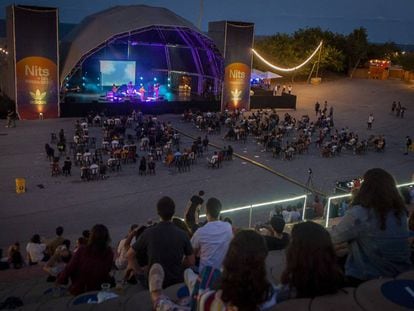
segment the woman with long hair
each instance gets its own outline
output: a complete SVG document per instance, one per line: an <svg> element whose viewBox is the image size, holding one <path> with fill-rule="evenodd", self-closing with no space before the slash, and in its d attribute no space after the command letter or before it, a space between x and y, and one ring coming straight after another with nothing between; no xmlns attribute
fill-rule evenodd
<svg viewBox="0 0 414 311"><path fill-rule="evenodd" d="M343 283L343 274L338 264L335 252L329 232L319 224L311 222L297 224L292 228L290 243L286 250L286 266L281 277L281 289L278 295L278 301L293 298L311 298L323 295L336 293Z"/></svg>
<svg viewBox="0 0 414 311"><path fill-rule="evenodd" d="M237 311L250 310L258 310L262 304L271 299L274 293L273 287L266 278L266 259L268 252L265 240L261 235L252 230L241 230L234 238L230 244L228 251L223 263L223 267L222 278L220 283L221 295L221 300L229 306L237 307Z"/></svg>
<svg viewBox="0 0 414 311"><path fill-rule="evenodd" d="M276 291L266 278L266 270L265 261L268 253L265 241L261 235L252 230L242 230L236 234L231 242L226 256L223 263L223 271L220 279L216 282L210 282L217 285L218 290L213 290L207 289L199 293L197 301L197 310L236 310L241 311L260 310L264 310L269 308L276 304ZM163 295L162 288L164 273L162 266L158 264L154 264L151 268L149 274L149 285L152 300L154 304L154 310L189 310L189 307L185 307L174 304L169 298ZM202 279L201 284L205 282L204 278L205 273L200 275ZM186 283L191 283L186 276ZM207 266L206 271L211 268Z"/></svg>
<svg viewBox="0 0 414 311"><path fill-rule="evenodd" d="M87 245L85 246L80 246L79 248L65 268L63 272L58 276L57 283L62 284L67 284L69 277L71 280L71 285L69 290L72 295L78 295L88 291L99 290L102 283L111 283L111 278L109 274L111 270L113 262L113 252L109 245L110 241L110 236L107 227L101 224L97 224L92 228Z"/></svg>
<svg viewBox="0 0 414 311"><path fill-rule="evenodd" d="M392 277L411 268L409 243L408 238L407 211L402 198L396 187L395 179L387 172L380 168L374 168L367 171L364 175L360 189L356 193L351 204L352 206L341 220L339 224L332 229L332 240L336 244L348 243L349 252L345 266L345 272L349 285L357 285L366 280L381 277Z"/></svg>

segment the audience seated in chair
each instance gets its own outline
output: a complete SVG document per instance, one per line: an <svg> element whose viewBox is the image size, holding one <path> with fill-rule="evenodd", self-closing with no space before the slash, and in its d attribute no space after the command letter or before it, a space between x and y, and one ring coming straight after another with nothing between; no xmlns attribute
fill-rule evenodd
<svg viewBox="0 0 414 311"><path fill-rule="evenodd" d="M151 175L155 175L155 169L156 165L154 161L152 160L151 159L148 163L148 173Z"/></svg>
<svg viewBox="0 0 414 311"><path fill-rule="evenodd" d="M146 160L147 159L143 156L140 161L139 170L139 175L146 175L147 167Z"/></svg>
<svg viewBox="0 0 414 311"><path fill-rule="evenodd" d="M209 167L216 168L220 167L219 166L219 157L217 152L216 150L210 159L208 159L208 161Z"/></svg>
<svg viewBox="0 0 414 311"><path fill-rule="evenodd" d="M102 162L104 161L100 161L99 166L99 178L103 180L104 179L106 179L107 175L106 177L107 166Z"/></svg>
<svg viewBox="0 0 414 311"><path fill-rule="evenodd" d="M71 172L72 162L69 157L66 157L65 162L64 160L64 164L62 168L62 172L64 176L71 176Z"/></svg>

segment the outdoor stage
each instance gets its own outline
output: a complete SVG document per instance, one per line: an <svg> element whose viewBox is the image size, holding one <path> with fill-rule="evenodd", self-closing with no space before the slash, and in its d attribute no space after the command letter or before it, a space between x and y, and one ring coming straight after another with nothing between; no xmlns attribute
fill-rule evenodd
<svg viewBox="0 0 414 311"><path fill-rule="evenodd" d="M125 99L121 101L111 101L97 94L75 94L68 94L62 101L60 105L61 117L82 117L92 111L98 113L104 112L107 115L124 115L129 114L134 110L139 110L146 114L181 114L186 110L190 109L194 112L199 111L205 112L209 111L216 112L221 110L221 101L213 99L210 100L202 97L189 97L183 98L179 96L170 96L170 100L146 101L133 100ZM274 96L266 94L260 95L250 96L250 109L292 109L296 110L296 95L284 94L281 96Z"/></svg>
<svg viewBox="0 0 414 311"><path fill-rule="evenodd" d="M138 111L139 110L146 114L180 114L189 109L193 111L200 111L204 112L211 111L220 111L220 102L216 100L211 100L200 98L188 98L185 100L174 95L171 100L146 101L142 102L138 100L130 100L126 99L121 101L111 101L104 99L97 94L74 94L66 96L60 105L61 117L83 117L88 113L92 111L96 113L104 112L107 115L125 115L129 114L134 110Z"/></svg>

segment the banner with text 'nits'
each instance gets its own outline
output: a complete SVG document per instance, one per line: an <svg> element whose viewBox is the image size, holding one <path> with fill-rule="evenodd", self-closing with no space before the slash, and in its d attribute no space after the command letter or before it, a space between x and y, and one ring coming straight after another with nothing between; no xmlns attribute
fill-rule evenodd
<svg viewBox="0 0 414 311"><path fill-rule="evenodd" d="M54 118L59 116L59 71L58 64L59 60L58 53L58 10L55 8L31 7L27 6L12 6L13 13L15 69L15 83L16 105L17 112L21 119L37 119L41 113L44 118Z"/></svg>
<svg viewBox="0 0 414 311"><path fill-rule="evenodd" d="M254 24L242 22L231 22L227 21L225 27L224 57L225 61L225 67L222 98L222 110L227 109L245 109L249 110L250 106L250 84L252 60L252 50L254 31Z"/></svg>

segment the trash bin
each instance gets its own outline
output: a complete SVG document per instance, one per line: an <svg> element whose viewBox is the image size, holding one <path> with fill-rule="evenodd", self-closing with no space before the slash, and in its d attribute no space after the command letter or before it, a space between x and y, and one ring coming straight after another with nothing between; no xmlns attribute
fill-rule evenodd
<svg viewBox="0 0 414 311"><path fill-rule="evenodd" d="M26 182L24 178L17 178L15 179L16 187L16 193L18 194L27 192L26 191Z"/></svg>

